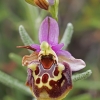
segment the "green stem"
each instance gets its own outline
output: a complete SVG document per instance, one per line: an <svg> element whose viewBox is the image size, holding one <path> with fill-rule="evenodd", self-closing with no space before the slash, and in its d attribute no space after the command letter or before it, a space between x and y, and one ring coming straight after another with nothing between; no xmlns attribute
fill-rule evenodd
<svg viewBox="0 0 100 100"><path fill-rule="evenodd" d="M50 5L49 11L54 19L58 21L58 12L59 0L55 0L55 4L51 6Z"/></svg>

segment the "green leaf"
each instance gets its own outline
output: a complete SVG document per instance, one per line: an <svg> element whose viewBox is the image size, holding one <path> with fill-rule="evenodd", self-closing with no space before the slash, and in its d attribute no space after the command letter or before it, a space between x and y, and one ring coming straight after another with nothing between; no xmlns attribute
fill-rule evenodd
<svg viewBox="0 0 100 100"><path fill-rule="evenodd" d="M9 87L16 89L28 95L32 94L31 93L28 87L27 87L22 83L20 82L16 79L15 79L1 71L0 72L0 82L4 84Z"/></svg>
<svg viewBox="0 0 100 100"><path fill-rule="evenodd" d="M87 70L87 71L79 74L73 75L72 78L73 82L75 82L79 80L85 79L91 75L92 73L92 71L91 70Z"/></svg>
<svg viewBox="0 0 100 100"><path fill-rule="evenodd" d="M22 25L21 26L20 24L19 29L20 36L24 44L25 45L29 45L34 44L33 40L32 40ZM31 53L30 49L29 52Z"/></svg>
<svg viewBox="0 0 100 100"><path fill-rule="evenodd" d="M87 90L91 89L92 90L100 90L100 81L95 81L91 80L87 81L89 80L84 80L80 81L74 83L74 88L77 88Z"/></svg>
<svg viewBox="0 0 100 100"><path fill-rule="evenodd" d="M92 99L90 94L83 94L70 98L70 100L91 100Z"/></svg>
<svg viewBox="0 0 100 100"><path fill-rule="evenodd" d="M19 29L20 36L25 46L26 45L34 44L33 40L32 40L22 25L21 26L20 24Z"/></svg>
<svg viewBox="0 0 100 100"><path fill-rule="evenodd" d="M64 49L66 49L70 43L72 37L73 31L73 25L70 23L68 23L63 36L60 42L60 43L64 43L65 44L63 48Z"/></svg>
<svg viewBox="0 0 100 100"><path fill-rule="evenodd" d="M12 60L16 62L17 64L23 66L21 65L22 61L22 57L19 56L19 55L12 53L10 53L9 56Z"/></svg>

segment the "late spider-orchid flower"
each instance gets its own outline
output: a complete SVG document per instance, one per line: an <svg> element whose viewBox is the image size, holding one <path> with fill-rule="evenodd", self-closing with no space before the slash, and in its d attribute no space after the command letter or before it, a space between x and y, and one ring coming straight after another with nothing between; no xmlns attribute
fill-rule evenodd
<svg viewBox="0 0 100 100"><path fill-rule="evenodd" d="M59 28L57 23L54 19L50 17L46 17L42 23L40 27L39 33L39 37L40 45L36 44L33 44L29 46L22 46L25 48L30 49L34 51L31 55L27 55L23 57L22 62L23 66L27 66L28 69L27 70L28 75L26 85L29 86L33 94L37 99L38 100L62 100L68 93L72 88L72 71L76 71L80 70L85 67L85 63L83 60L79 59L75 59L68 51L62 50L62 47L65 45L62 43L58 44Z"/></svg>
<svg viewBox="0 0 100 100"><path fill-rule="evenodd" d="M48 10L49 6L54 5L55 0L24 0L30 4L35 5L43 9Z"/></svg>

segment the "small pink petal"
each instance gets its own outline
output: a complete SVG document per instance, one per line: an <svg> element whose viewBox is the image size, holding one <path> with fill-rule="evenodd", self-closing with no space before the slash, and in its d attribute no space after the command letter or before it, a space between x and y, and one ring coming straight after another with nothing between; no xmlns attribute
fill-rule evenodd
<svg viewBox="0 0 100 100"><path fill-rule="evenodd" d="M40 27L39 32L39 39L40 43L44 41L48 42L50 45L56 45L58 43L59 29L58 24L55 19L54 19L50 17L46 17L43 21Z"/></svg>
<svg viewBox="0 0 100 100"><path fill-rule="evenodd" d="M62 43L60 44L59 44L52 46L52 48L55 52L61 49L63 49L61 48L65 45Z"/></svg>
<svg viewBox="0 0 100 100"><path fill-rule="evenodd" d="M56 53L59 57L60 55L63 56L67 56L65 57L69 58L73 56L67 51L63 50L58 50L60 51L56 51Z"/></svg>
<svg viewBox="0 0 100 100"><path fill-rule="evenodd" d="M71 68L72 71L77 71L83 69L86 65L84 61L80 59L70 58L72 59L69 59L68 63Z"/></svg>
<svg viewBox="0 0 100 100"><path fill-rule="evenodd" d="M31 47L35 49L37 49L35 50L39 52L40 50L40 45L36 44L32 44Z"/></svg>

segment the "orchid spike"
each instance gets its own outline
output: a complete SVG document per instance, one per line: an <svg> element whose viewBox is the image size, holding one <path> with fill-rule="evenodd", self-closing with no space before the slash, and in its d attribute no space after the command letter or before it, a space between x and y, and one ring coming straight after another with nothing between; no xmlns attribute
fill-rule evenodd
<svg viewBox="0 0 100 100"><path fill-rule="evenodd" d="M23 57L22 61L22 65L25 66L27 66L28 69L27 70L28 75L26 83L27 87L28 85L32 91L33 95L38 99L36 100L62 100L69 92L72 88L72 71L77 71L82 69L86 66L84 61L80 59L75 59L68 51L62 50L64 43L62 43L58 44L59 30L58 24L55 19L54 19L50 17L46 17L43 21L40 27L39 32L39 37L40 45L38 44L31 44L30 46L22 47L25 48L30 49L34 51L31 55L27 55Z"/></svg>
<svg viewBox="0 0 100 100"><path fill-rule="evenodd" d="M43 9L48 10L49 6L54 5L55 0L25 0L26 2L34 6L36 5L37 6Z"/></svg>

